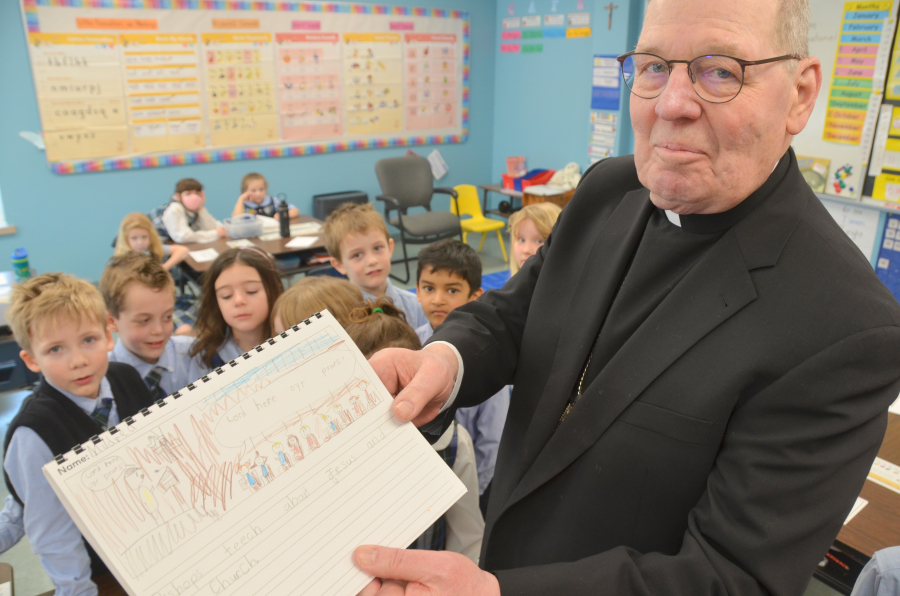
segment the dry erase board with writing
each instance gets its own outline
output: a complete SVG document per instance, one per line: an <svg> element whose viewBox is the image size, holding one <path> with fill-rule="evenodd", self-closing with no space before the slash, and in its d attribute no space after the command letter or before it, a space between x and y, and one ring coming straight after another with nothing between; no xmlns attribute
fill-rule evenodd
<svg viewBox="0 0 900 596"><path fill-rule="evenodd" d="M823 190L826 194L855 199L861 196L879 112L896 24L898 2L891 0L864 2L843 2L835 0L811 0L811 18L809 36L810 55L820 58L823 77L822 87L812 115L805 129L792 142L796 154L830 161Z"/></svg>
<svg viewBox="0 0 900 596"><path fill-rule="evenodd" d="M464 142L468 131L468 13L457 10L337 3L150 0L21 0L48 161L55 173L65 173L299 155L385 146Z"/></svg>

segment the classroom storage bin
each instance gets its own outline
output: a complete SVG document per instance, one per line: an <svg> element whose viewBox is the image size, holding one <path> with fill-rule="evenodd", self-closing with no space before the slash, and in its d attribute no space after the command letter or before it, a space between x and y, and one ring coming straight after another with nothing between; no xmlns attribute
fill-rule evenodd
<svg viewBox="0 0 900 596"><path fill-rule="evenodd" d="M263 223L257 219L255 214L244 214L225 219L224 222L226 233L231 239L242 239L260 236L263 232Z"/></svg>

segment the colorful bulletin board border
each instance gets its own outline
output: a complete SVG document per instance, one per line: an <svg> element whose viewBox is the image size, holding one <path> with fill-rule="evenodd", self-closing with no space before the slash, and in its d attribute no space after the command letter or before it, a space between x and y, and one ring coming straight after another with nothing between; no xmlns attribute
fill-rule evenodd
<svg viewBox="0 0 900 596"><path fill-rule="evenodd" d="M461 19L463 35L462 92L462 133L453 135L415 135L318 143L281 143L275 146L228 149L210 149L154 155L50 162L50 170L56 174L70 174L217 162L311 155L365 149L459 143L466 142L468 136L470 53L470 21L468 12L463 10L363 4L226 0L22 0L26 25L30 34L40 32L37 7L56 7L109 9L243 10L309 13L325 13L387 15Z"/></svg>

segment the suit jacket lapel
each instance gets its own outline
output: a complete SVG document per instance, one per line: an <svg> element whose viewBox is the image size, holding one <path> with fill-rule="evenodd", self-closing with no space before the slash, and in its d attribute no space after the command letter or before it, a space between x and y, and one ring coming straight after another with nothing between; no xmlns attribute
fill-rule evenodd
<svg viewBox="0 0 900 596"><path fill-rule="evenodd" d="M641 326L586 389L581 399L555 433L553 431L564 406L553 409L541 402L531 427L542 429L543 448L514 490L504 507L504 511L555 476L591 447L629 404L667 368L700 339L756 298L756 293L735 234L732 229L716 243ZM566 331L571 333L584 323L583 317L589 312L590 305L573 305ZM571 350L560 350L567 356L586 353L580 340ZM589 329L591 342L598 329L593 324ZM582 361L568 365L583 366Z"/></svg>
<svg viewBox="0 0 900 596"><path fill-rule="evenodd" d="M625 194L618 206L596 235L596 239L585 262L566 312L581 313L581 317L569 317L561 329L554 356L544 388L532 395L541 396L523 441L519 469L512 479L518 481L535 460L551 435L584 363L573 357L573 354L587 354L609 309L625 269L644 232L645 225L653 206L649 199L649 191L643 189ZM511 490L514 485L512 481L507 488Z"/></svg>

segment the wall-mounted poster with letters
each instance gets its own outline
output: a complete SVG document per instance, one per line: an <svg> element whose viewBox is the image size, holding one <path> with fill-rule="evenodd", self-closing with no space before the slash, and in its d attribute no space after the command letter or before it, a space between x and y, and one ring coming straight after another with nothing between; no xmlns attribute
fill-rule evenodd
<svg viewBox="0 0 900 596"><path fill-rule="evenodd" d="M49 165L58 174L311 154L378 147L465 142L468 131L469 16L466 11L348 3L215 0L20 0Z"/></svg>

